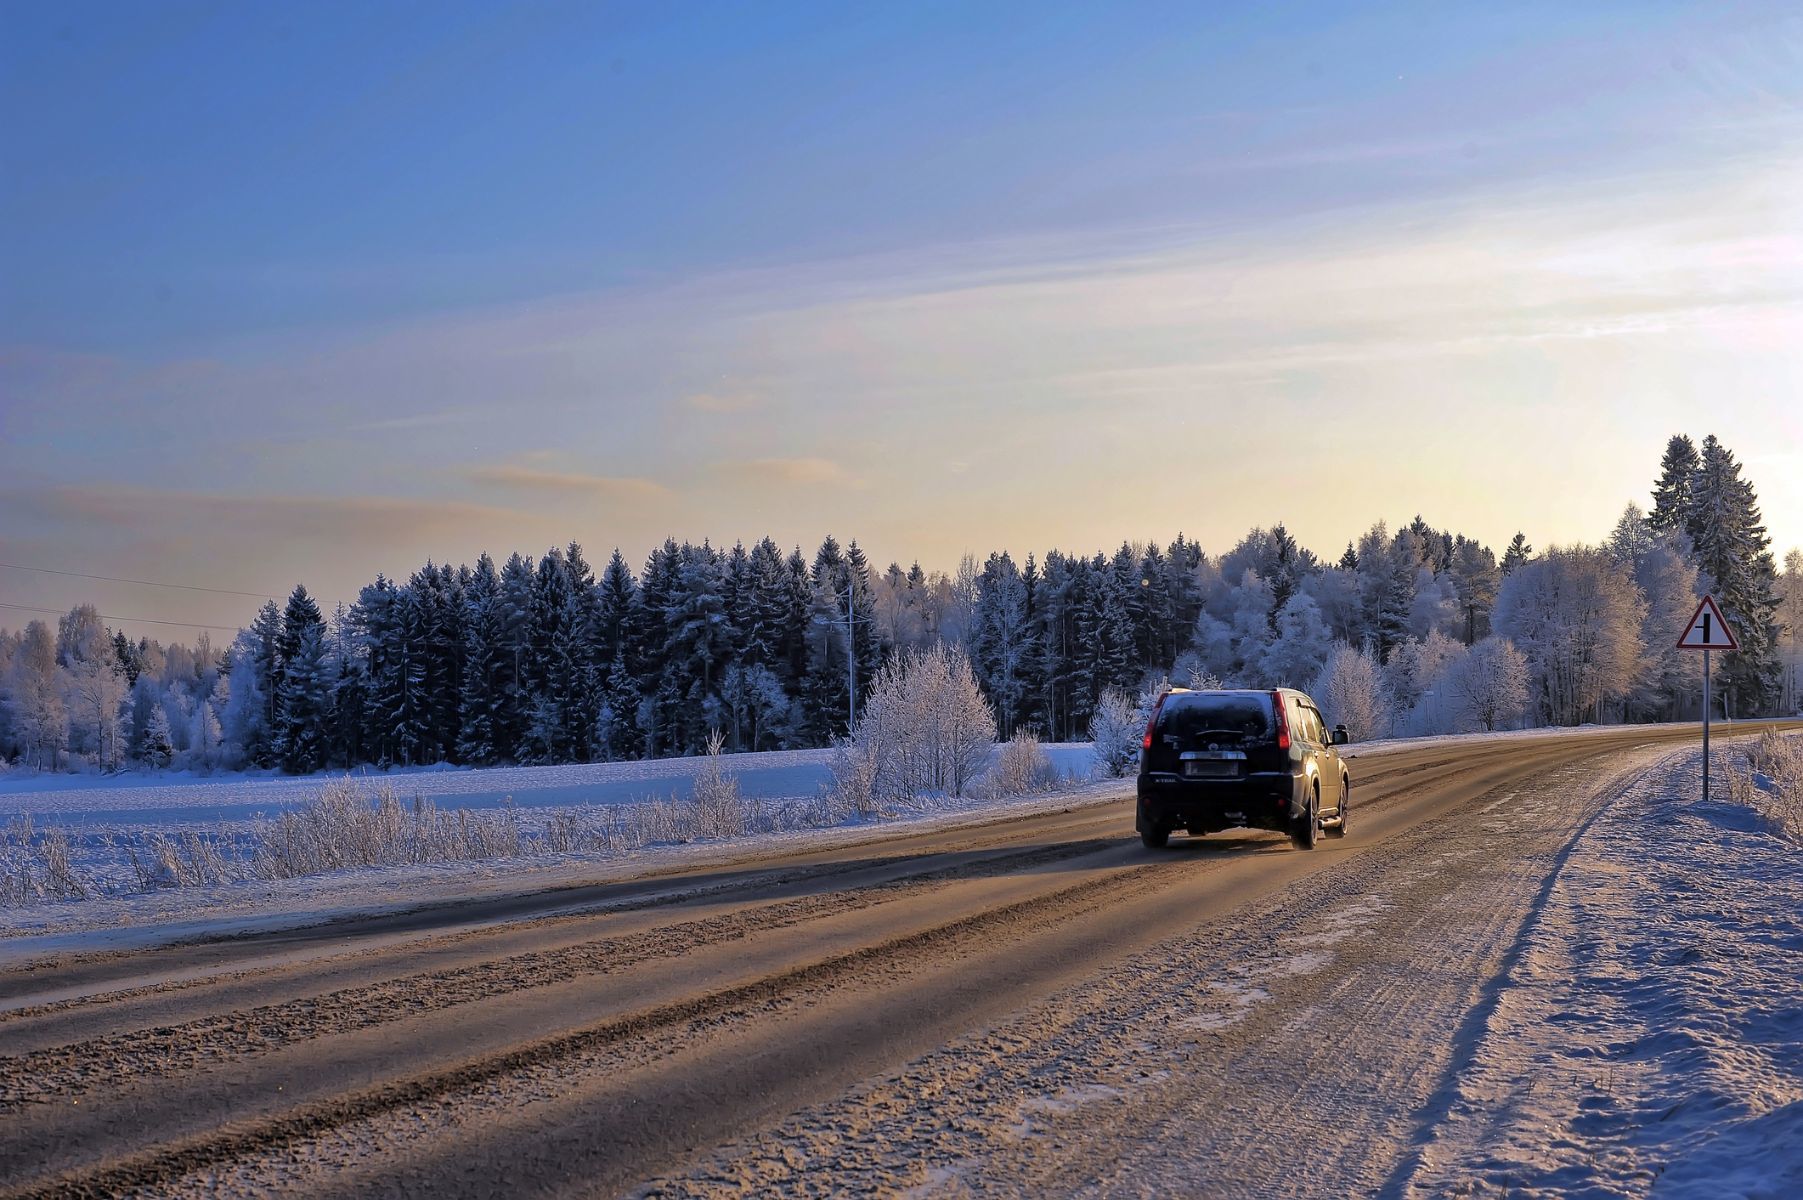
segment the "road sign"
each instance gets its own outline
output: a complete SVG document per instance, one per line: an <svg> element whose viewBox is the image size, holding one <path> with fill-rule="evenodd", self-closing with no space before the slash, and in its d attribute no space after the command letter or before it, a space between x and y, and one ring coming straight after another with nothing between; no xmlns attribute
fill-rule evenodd
<svg viewBox="0 0 1803 1200"><path fill-rule="evenodd" d="M1722 615L1712 596L1705 595L1702 599L1684 633L1677 643L1678 648L1705 650L1738 650L1738 642L1731 627Z"/></svg>
<svg viewBox="0 0 1803 1200"><path fill-rule="evenodd" d="M1710 794L1710 720L1712 703L1711 690L1711 650L1738 651L1738 641L1712 596L1705 594L1677 644L1677 648L1696 649L1704 651L1702 744L1703 748L1702 799L1707 804Z"/></svg>

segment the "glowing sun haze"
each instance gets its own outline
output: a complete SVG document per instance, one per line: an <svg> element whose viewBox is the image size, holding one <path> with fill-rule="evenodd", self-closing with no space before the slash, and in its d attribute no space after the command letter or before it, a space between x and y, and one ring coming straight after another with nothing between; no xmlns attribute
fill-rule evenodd
<svg viewBox="0 0 1803 1200"><path fill-rule="evenodd" d="M1803 541L1803 24L1792 5L1407 6L1259 15L1191 6L753 6L742 11L383 3L341 6L9 5L0 48L0 561L255 591L306 584L331 603L380 572L580 541L596 561L618 545L636 565L666 535L718 543L768 534L810 552L825 533L859 540L875 559L950 568L962 551L1091 550L1184 532L1218 552L1252 525L1284 520L1305 544L1332 554L1374 520L1426 519L1500 545L1519 528L1537 545L1602 538L1629 499L1643 503L1670 433L1718 434L1746 463L1779 551ZM90 599L112 614L238 625L256 601L3 572L0 600L59 609Z"/></svg>

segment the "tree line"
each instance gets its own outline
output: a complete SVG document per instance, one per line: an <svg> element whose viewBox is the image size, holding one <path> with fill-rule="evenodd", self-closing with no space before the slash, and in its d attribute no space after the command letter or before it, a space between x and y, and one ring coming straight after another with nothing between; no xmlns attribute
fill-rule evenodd
<svg viewBox="0 0 1803 1200"><path fill-rule="evenodd" d="M1702 591L1717 594L1743 645L1720 665L1724 706L1742 716L1796 704L1796 631L1803 627L1803 561L1794 554L1778 574L1753 487L1726 446L1676 435L1664 454L1650 512L1631 504L1603 544L1536 551L1521 533L1499 555L1475 540L1416 519L1393 533L1381 521L1330 558L1300 546L1282 524L1253 530L1217 557L1181 535L1169 544L1125 543L1111 553L967 556L954 573L872 566L858 545L827 537L810 558L766 539L725 549L666 540L635 573L618 551L596 572L578 545L462 566L427 563L404 581L378 578L328 616L304 587L262 609L226 648L161 644L107 630L91 605L0 637L0 756L37 765L258 767L300 772L360 765L567 763L698 753L716 731L732 751L824 746L847 734L881 668L898 654L949 645L965 653L1003 739L1026 729L1050 741L1083 739L1111 696L1154 693L1163 685L1308 687L1360 736L1696 716L1697 661L1671 645Z"/></svg>

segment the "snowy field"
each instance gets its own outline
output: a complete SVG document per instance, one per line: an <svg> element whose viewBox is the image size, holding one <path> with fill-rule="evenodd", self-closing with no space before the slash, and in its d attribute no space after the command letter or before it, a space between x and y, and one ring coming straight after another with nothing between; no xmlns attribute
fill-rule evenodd
<svg viewBox="0 0 1803 1200"><path fill-rule="evenodd" d="M294 777L262 773L227 773L198 777L179 772L135 773L114 776L10 773L0 776L0 820L24 814L63 825L171 824L234 821L304 803L318 794L324 781L343 774ZM507 802L524 809L621 804L653 798L689 799L702 757L555 766L473 768L359 769L350 776L373 786L385 782L403 797L424 796L441 809L493 808ZM746 797L767 799L811 796L831 782L829 750L795 750L728 755L721 760ZM1087 781L1095 763L1089 743L1063 743L1044 747L1058 772Z"/></svg>
<svg viewBox="0 0 1803 1200"><path fill-rule="evenodd" d="M1586 829L1558 873L1491 1014L1473 1060L1444 1099L1446 1114L1421 1156L1409 1194L1542 1196L1803 1197L1803 849L1783 840L1748 808L1717 799L1705 806L1698 797L1700 750L1677 753L1637 780Z"/></svg>

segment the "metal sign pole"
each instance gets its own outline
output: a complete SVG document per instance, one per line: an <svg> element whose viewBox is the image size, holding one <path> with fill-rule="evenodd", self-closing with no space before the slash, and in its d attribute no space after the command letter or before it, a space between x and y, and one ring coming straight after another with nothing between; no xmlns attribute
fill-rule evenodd
<svg viewBox="0 0 1803 1200"><path fill-rule="evenodd" d="M1709 752L1711 700L1711 651L1704 649L1703 690L1703 748L1702 799L1705 804L1709 803L1710 781L1710 756Z"/></svg>

